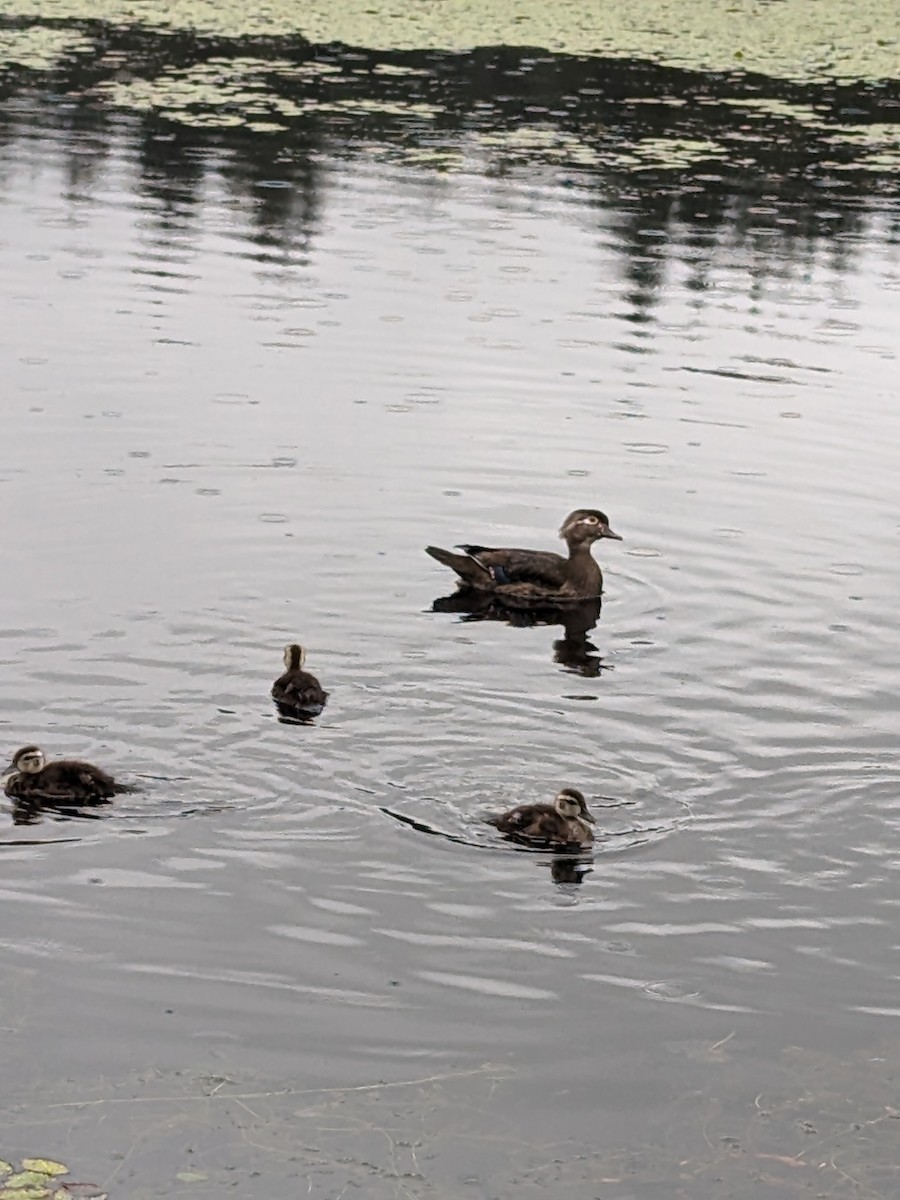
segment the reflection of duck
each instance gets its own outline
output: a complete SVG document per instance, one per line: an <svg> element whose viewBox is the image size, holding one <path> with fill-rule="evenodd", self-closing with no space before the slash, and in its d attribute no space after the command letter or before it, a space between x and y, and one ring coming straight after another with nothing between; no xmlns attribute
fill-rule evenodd
<svg viewBox="0 0 900 1200"><path fill-rule="evenodd" d="M563 627L563 637L553 642L554 660L569 670L588 677L597 677L604 668L603 661L587 635L597 624L601 611L601 598L554 605L547 602L538 606L520 607L511 606L492 593L463 587L449 596L436 598L432 604L432 611L455 613L465 622L492 621L502 622L517 628L559 625Z"/></svg>
<svg viewBox="0 0 900 1200"><path fill-rule="evenodd" d="M521 805L505 813L489 817L487 821L503 833L515 839L543 845L558 846L582 845L594 841L591 825L595 823L587 808L583 794L575 788L564 788L557 794L552 804Z"/></svg>
<svg viewBox="0 0 900 1200"><path fill-rule="evenodd" d="M558 535L568 544L568 558L552 552L517 549L495 549L474 545L460 545L461 555L432 546L425 547L428 554L457 573L460 586L488 592L509 603L529 605L597 598L602 593L602 571L590 552L592 543L603 538L623 539L610 529L607 516L599 510L579 509L571 513L563 523Z"/></svg>
<svg viewBox="0 0 900 1200"><path fill-rule="evenodd" d="M554 660L567 669L587 677L597 677L606 668L595 646L588 638L588 634L596 625L600 615L600 599L585 601L562 610L564 636L553 643Z"/></svg>
<svg viewBox="0 0 900 1200"><path fill-rule="evenodd" d="M273 684L271 694L282 716L292 717L301 720L312 718L320 714L324 708L327 700L327 694L322 688L318 680L310 673L302 669L305 658L305 651L299 644L289 644L284 650L284 664L287 669Z"/></svg>
<svg viewBox="0 0 900 1200"><path fill-rule="evenodd" d="M585 875L592 871L591 856L569 854L564 856L553 857L551 861L551 877L554 883L562 885L566 884L579 886L583 883Z"/></svg>
<svg viewBox="0 0 900 1200"><path fill-rule="evenodd" d="M30 744L17 751L2 778L5 793L14 803L14 818L17 823L25 823L36 818L42 809L66 810L105 804L110 802L116 794L136 791L133 787L119 783L105 771L89 763L77 760L62 760L47 762L41 748Z"/></svg>

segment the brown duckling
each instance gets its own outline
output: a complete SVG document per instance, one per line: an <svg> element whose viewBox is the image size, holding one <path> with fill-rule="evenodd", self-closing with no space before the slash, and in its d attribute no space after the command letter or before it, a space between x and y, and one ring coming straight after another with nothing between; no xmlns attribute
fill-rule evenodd
<svg viewBox="0 0 900 1200"><path fill-rule="evenodd" d="M610 527L607 516L599 510L578 509L567 516L558 534L568 545L568 558L553 552L520 549L497 549L474 545L460 545L461 555L433 546L425 547L428 554L457 573L459 586L493 593L499 599L515 604L536 604L550 602L564 602L599 597L602 591L602 571L590 552L593 543L603 538L622 540Z"/></svg>
<svg viewBox="0 0 900 1200"><path fill-rule="evenodd" d="M17 751L2 778L5 793L14 803L14 812L21 814L36 814L45 808L65 810L110 803L116 794L134 792L136 788L117 782L112 776L92 764L77 760L46 761L43 751L35 745L28 745Z"/></svg>
<svg viewBox="0 0 900 1200"><path fill-rule="evenodd" d="M303 669L305 658L305 651L300 645L293 643L286 646L284 653L284 664L287 669L274 683L271 690L272 697L282 715L304 719L319 715L325 707L328 695L314 676Z"/></svg>
<svg viewBox="0 0 900 1200"><path fill-rule="evenodd" d="M552 804L521 805L505 813L489 817L486 821L502 832L518 840L557 846L573 846L593 842L593 832L591 827L596 821L588 811L584 795L576 788L563 788L556 796Z"/></svg>

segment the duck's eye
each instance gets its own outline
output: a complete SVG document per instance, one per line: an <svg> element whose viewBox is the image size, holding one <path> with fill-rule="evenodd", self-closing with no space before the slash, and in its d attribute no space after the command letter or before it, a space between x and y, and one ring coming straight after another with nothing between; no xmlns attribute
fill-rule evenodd
<svg viewBox="0 0 900 1200"><path fill-rule="evenodd" d="M599 522L596 516L590 515L583 518L583 523L591 525L597 525Z"/></svg>

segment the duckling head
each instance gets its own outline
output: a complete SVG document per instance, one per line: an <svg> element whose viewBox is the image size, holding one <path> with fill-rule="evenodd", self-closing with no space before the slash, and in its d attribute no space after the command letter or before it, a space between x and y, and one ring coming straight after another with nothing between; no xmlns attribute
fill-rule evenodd
<svg viewBox="0 0 900 1200"><path fill-rule="evenodd" d="M301 669L305 661L306 653L304 648L294 642L285 647L283 659L285 666L288 670L296 670Z"/></svg>
<svg viewBox="0 0 900 1200"><path fill-rule="evenodd" d="M4 781L14 775L19 774L37 774L44 768L46 760L41 749L33 744L20 749L15 753L9 766L3 777Z"/></svg>
<svg viewBox="0 0 900 1200"><path fill-rule="evenodd" d="M559 531L560 538L571 544L590 544L602 538L610 538L616 540L623 540L621 536L610 529L608 516L600 510L578 509L569 514L564 521Z"/></svg>
<svg viewBox="0 0 900 1200"><path fill-rule="evenodd" d="M554 798L554 807L561 816L567 819L578 819L594 824L596 820L588 811L584 795L576 788L564 788Z"/></svg>

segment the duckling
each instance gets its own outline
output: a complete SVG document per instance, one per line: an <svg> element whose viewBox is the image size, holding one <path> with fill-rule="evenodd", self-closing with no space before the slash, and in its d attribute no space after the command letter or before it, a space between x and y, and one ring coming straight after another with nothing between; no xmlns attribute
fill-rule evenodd
<svg viewBox="0 0 900 1200"><path fill-rule="evenodd" d="M302 669L305 658L305 651L300 645L293 643L286 646L284 652L284 664L287 669L274 683L271 690L272 697L282 715L304 719L319 715L325 707L328 694L324 691L319 682L312 674Z"/></svg>
<svg viewBox="0 0 900 1200"><path fill-rule="evenodd" d="M596 598L602 593L602 571L590 552L592 543L603 538L624 540L610 528L608 517L601 510L577 509L566 517L558 533L568 546L568 558L553 552L517 549L494 549L482 546L463 544L456 548L464 552L456 554L434 546L425 547L428 554L457 573L459 586L493 593L497 598L512 604L535 604Z"/></svg>
<svg viewBox="0 0 900 1200"><path fill-rule="evenodd" d="M70 809L110 803L116 794L137 791L134 787L120 783L103 770L87 762L72 760L46 761L43 751L35 745L28 745L17 751L2 778L5 793L14 803L14 812L37 814L42 808L59 809Z"/></svg>
<svg viewBox="0 0 900 1200"><path fill-rule="evenodd" d="M487 822L502 832L516 839L558 846L585 844L593 842L593 832L590 826L595 823L595 819L588 811L584 795L576 788L563 788L556 796L552 804L521 805L505 813L488 817Z"/></svg>

